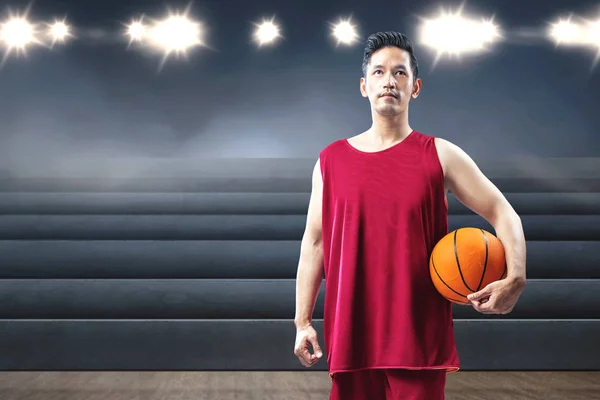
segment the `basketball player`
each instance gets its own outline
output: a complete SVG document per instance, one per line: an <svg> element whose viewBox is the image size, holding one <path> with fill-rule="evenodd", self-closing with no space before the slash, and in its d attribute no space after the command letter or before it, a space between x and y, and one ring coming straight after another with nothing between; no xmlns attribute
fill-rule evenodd
<svg viewBox="0 0 600 400"><path fill-rule="evenodd" d="M321 151L313 170L311 194L297 273L295 326L297 333L294 352L304 366L311 367L324 355L311 320L322 279L327 283L324 310L324 342L332 385L330 400L443 400L447 373L459 370L459 360L455 346L451 304L436 291L429 276L428 258L436 243L448 232L446 194L450 190L459 201L489 222L504 245L507 259L507 278L493 283L469 297L472 306L481 313L506 314L512 310L525 286L525 241L519 217L499 190L486 178L467 154L451 142L415 131L409 124L408 111L410 100L418 97L422 87L412 43L402 33L387 32L370 35L365 47L360 92L371 104L372 124L368 130L353 137L336 141Z"/></svg>

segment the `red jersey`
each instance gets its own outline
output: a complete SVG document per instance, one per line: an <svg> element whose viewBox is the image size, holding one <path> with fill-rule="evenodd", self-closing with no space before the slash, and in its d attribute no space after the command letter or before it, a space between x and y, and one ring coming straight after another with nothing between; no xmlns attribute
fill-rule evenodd
<svg viewBox="0 0 600 400"><path fill-rule="evenodd" d="M320 165L323 182L322 221L325 283L324 326L324 343L330 376L337 372L372 368L445 369L450 372L460 369L455 342L451 303L442 297L434 287L429 274L429 257L435 244L449 231L443 172L433 137L413 131L405 140L385 150L369 153L355 149L345 138L332 143L320 153Z"/></svg>

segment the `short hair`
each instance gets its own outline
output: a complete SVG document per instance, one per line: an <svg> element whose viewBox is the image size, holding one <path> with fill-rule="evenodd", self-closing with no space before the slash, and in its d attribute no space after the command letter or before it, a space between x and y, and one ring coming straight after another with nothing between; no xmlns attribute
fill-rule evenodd
<svg viewBox="0 0 600 400"><path fill-rule="evenodd" d="M413 79L417 80L419 71L417 59L414 54L414 48L412 43L405 34L397 32L389 31L387 32L380 32L370 35L367 39L363 57L362 68L363 75L365 78L367 74L367 70L371 57L376 51L386 47L396 47L406 51L410 56L411 68L413 75Z"/></svg>

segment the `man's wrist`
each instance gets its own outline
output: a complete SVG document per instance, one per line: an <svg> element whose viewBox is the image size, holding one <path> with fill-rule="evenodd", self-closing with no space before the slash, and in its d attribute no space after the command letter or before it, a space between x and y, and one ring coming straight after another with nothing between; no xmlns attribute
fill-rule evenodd
<svg viewBox="0 0 600 400"><path fill-rule="evenodd" d="M306 319L302 318L303 319L295 319L294 322L295 326L297 329L301 329L309 326L313 323L312 322L310 319Z"/></svg>
<svg viewBox="0 0 600 400"><path fill-rule="evenodd" d="M525 287L526 283L526 277L520 275L516 275L514 276L507 276L507 278L506 278L511 284L520 288L521 288Z"/></svg>

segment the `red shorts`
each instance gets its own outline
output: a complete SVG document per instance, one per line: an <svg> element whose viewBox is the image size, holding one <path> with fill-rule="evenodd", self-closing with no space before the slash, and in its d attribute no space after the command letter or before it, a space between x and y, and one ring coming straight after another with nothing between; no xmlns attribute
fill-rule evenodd
<svg viewBox="0 0 600 400"><path fill-rule="evenodd" d="M372 369L352 372L335 373L332 379L332 385L330 400L445 400L446 370L414 370L392 369Z"/></svg>

